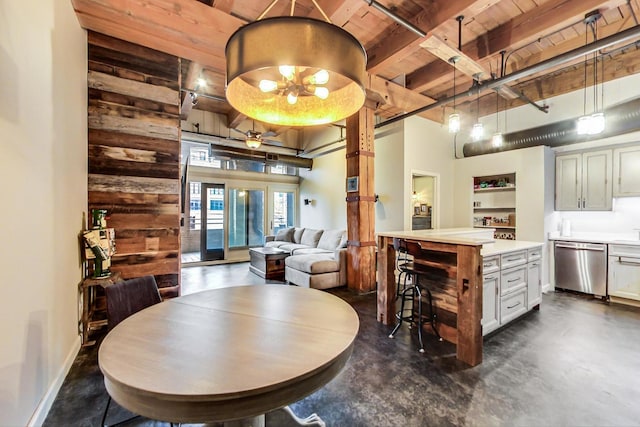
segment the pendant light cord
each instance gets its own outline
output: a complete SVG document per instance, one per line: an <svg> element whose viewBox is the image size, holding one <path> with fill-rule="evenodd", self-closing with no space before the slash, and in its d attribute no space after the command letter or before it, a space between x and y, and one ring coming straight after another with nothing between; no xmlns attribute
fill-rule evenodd
<svg viewBox="0 0 640 427"><path fill-rule="evenodd" d="M583 97L583 116L586 116L586 112L587 92L587 55L585 55L584 64L584 85L585 85ZM588 23L586 23L585 26L585 47L588 43Z"/></svg>

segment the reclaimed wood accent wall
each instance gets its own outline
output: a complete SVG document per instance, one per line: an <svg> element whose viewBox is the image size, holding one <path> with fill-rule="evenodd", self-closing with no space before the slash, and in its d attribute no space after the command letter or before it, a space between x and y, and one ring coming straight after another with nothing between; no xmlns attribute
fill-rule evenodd
<svg viewBox="0 0 640 427"><path fill-rule="evenodd" d="M88 42L88 209L107 209L108 215L107 226L115 228L116 254L112 260L112 270L120 272L125 279L154 274L163 298L180 295L180 119L179 114L180 58L127 42L89 31Z"/></svg>

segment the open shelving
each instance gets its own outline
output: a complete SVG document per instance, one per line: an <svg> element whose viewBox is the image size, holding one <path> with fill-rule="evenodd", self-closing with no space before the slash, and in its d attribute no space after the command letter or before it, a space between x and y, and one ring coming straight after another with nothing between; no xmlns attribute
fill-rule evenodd
<svg viewBox="0 0 640 427"><path fill-rule="evenodd" d="M512 240L516 238L516 178L515 173L496 175L474 177L473 220L474 227L479 228L496 228L494 235L495 238Z"/></svg>

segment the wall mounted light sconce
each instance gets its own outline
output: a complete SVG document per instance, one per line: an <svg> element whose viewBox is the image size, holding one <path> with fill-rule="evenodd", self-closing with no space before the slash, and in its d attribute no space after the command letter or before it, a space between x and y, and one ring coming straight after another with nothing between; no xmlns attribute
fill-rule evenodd
<svg viewBox="0 0 640 427"><path fill-rule="evenodd" d="M379 196L380 195L376 194L374 196L374 202L376 202L376 204L379 200Z"/></svg>

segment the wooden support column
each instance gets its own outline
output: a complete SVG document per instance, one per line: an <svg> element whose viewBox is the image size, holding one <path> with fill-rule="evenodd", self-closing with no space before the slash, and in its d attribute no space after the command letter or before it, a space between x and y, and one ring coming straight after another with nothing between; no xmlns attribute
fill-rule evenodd
<svg viewBox="0 0 640 427"><path fill-rule="evenodd" d="M376 269L375 215L374 206L375 200L374 189L374 111L364 106L359 112L350 117L346 121L347 205L348 254L347 275L347 282L349 289L359 293L374 291L376 287Z"/></svg>

